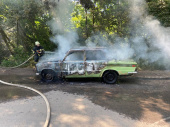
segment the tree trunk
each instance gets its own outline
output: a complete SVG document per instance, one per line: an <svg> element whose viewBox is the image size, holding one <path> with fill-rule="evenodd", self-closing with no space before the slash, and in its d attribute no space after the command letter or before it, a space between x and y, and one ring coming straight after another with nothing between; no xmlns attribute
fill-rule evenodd
<svg viewBox="0 0 170 127"><path fill-rule="evenodd" d="M19 25L18 21L17 19L17 49L19 45L19 26L18 23Z"/></svg>
<svg viewBox="0 0 170 127"><path fill-rule="evenodd" d="M5 32L0 25L0 34L1 34L4 41L11 55L14 55L12 50L10 46L10 40L7 36Z"/></svg>
<svg viewBox="0 0 170 127"><path fill-rule="evenodd" d="M86 35L88 39L88 34L87 21L87 9L85 9L86 15Z"/></svg>
<svg viewBox="0 0 170 127"><path fill-rule="evenodd" d="M20 40L24 38L32 42L35 41L27 35L24 29L21 25L22 24L18 23L19 29L21 31L20 34L21 32L20 37L21 35ZM22 45L23 45L25 51L28 52L29 52L31 48L30 47L28 43L24 41L22 41Z"/></svg>

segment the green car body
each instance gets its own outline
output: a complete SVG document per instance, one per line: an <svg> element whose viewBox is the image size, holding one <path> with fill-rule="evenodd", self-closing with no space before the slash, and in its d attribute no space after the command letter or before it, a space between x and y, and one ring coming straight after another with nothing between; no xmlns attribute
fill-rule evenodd
<svg viewBox="0 0 170 127"><path fill-rule="evenodd" d="M56 60L38 63L36 66L37 70L37 73L41 75L43 79L48 80L53 80L55 76L56 77L65 78L103 78L104 82L112 84L115 83L120 75L131 75L135 73L137 73L136 70L137 63L132 60L122 61L115 60L111 59L107 59L105 52L104 53L105 48L80 48L78 49L72 49L68 51L66 55L62 61L54 61Z"/></svg>
<svg viewBox="0 0 170 127"><path fill-rule="evenodd" d="M137 63L132 61L130 62L131 61L127 62L129 61L123 62L124 61L119 61L111 60L113 61L108 61L107 64L104 65L104 68L98 70L98 73L94 71L93 71L90 73L87 72L83 75L75 74L71 75L67 75L66 78L79 78L83 77L86 78L90 77L88 78L93 78L93 77L95 78L102 77L104 73L105 72L109 70L110 71L114 71L119 75L129 75L137 73L136 71L136 67Z"/></svg>

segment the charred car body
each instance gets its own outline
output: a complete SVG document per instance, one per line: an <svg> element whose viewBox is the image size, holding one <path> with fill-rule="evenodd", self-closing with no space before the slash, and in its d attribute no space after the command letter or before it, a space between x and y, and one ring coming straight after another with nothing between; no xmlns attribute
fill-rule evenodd
<svg viewBox="0 0 170 127"><path fill-rule="evenodd" d="M77 49L73 49L69 50L63 60L59 61L55 60L40 62L36 64L37 74L37 75L41 75L42 79L46 81L52 81L57 78L102 78L105 83L114 84L117 80L119 75L130 75L136 73L136 67L137 63L132 60L124 61L120 61L111 59L107 59L106 55L105 54L105 48L81 48Z"/></svg>

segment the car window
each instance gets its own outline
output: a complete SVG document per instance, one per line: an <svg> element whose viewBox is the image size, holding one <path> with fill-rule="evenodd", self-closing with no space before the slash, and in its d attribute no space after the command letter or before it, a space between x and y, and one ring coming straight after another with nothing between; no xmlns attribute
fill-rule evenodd
<svg viewBox="0 0 170 127"><path fill-rule="evenodd" d="M86 60L106 60L105 52L101 50L88 50L90 51L86 51Z"/></svg>
<svg viewBox="0 0 170 127"><path fill-rule="evenodd" d="M84 52L82 51L76 51L71 53L66 57L65 61L83 61L84 59Z"/></svg>

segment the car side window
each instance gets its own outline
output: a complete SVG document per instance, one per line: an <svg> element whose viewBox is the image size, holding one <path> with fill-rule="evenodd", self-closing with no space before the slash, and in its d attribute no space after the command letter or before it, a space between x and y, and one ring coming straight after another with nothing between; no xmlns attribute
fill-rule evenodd
<svg viewBox="0 0 170 127"><path fill-rule="evenodd" d="M74 51L76 52L72 52L66 57L65 61L84 61L84 52L82 51Z"/></svg>
<svg viewBox="0 0 170 127"><path fill-rule="evenodd" d="M106 60L105 52L100 50L94 50L90 51L86 51L86 60Z"/></svg>

